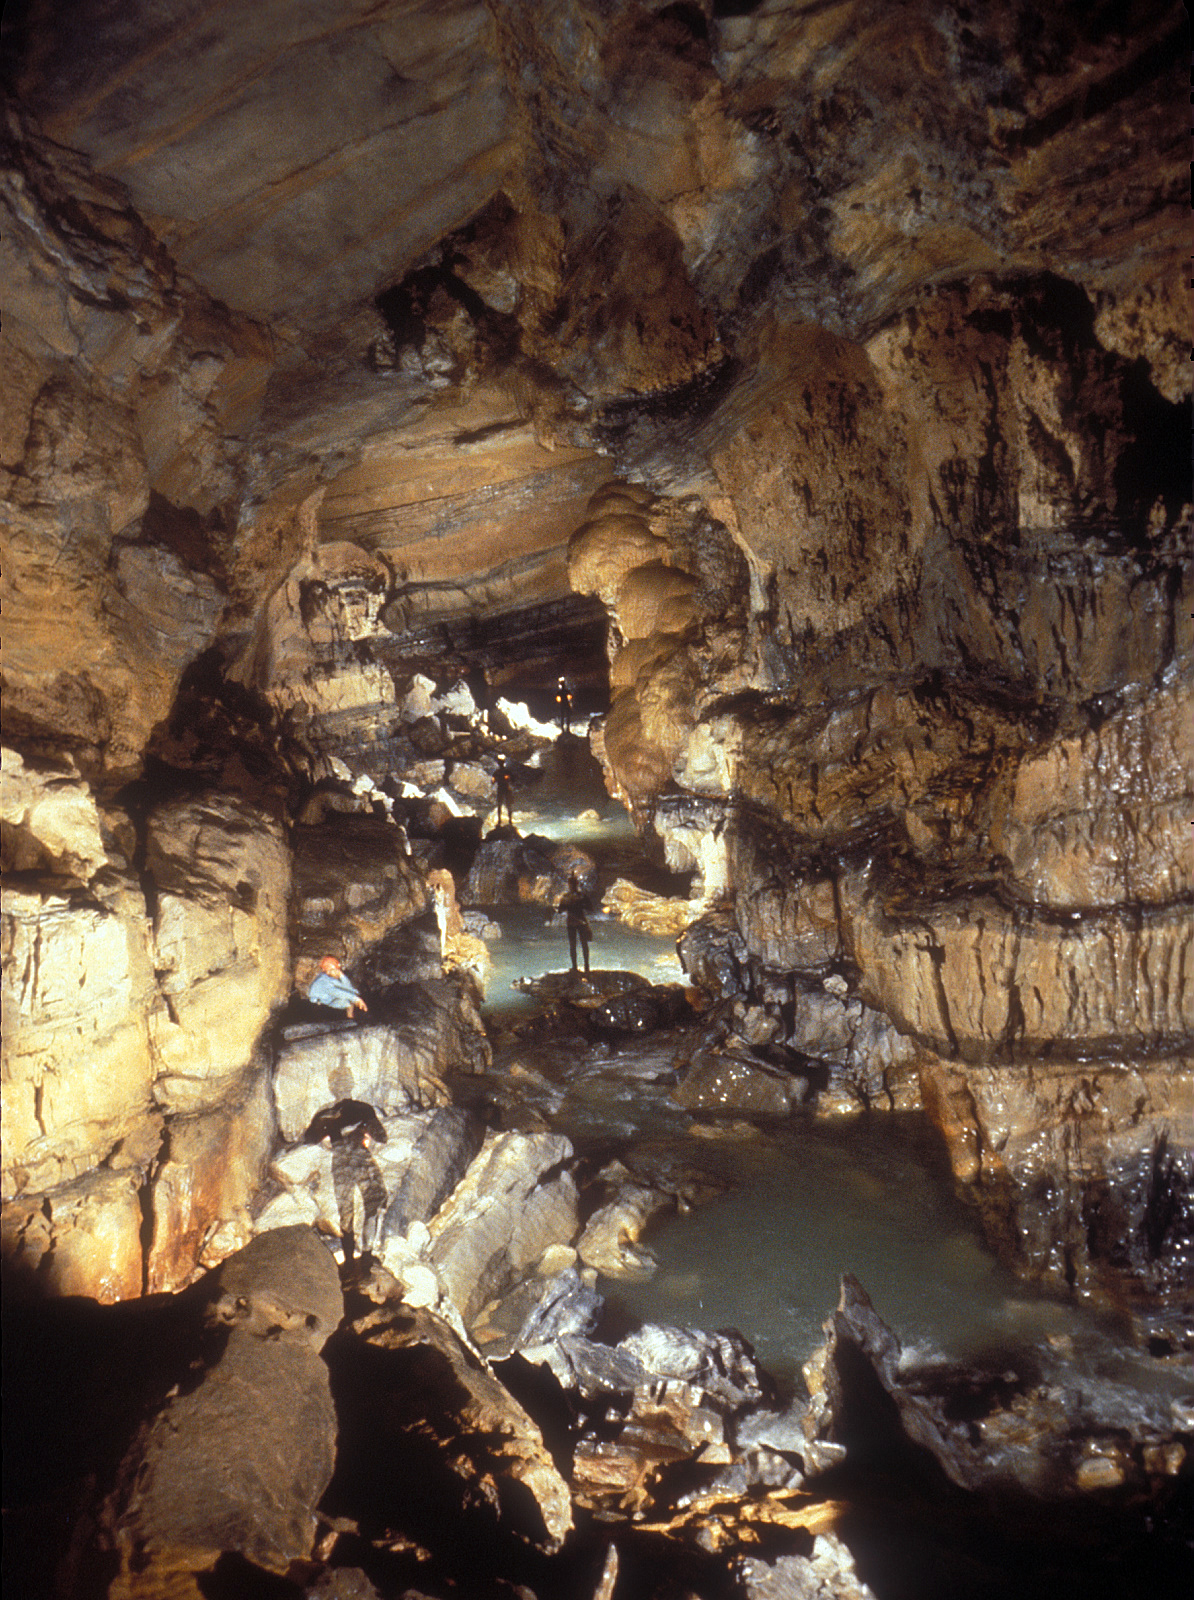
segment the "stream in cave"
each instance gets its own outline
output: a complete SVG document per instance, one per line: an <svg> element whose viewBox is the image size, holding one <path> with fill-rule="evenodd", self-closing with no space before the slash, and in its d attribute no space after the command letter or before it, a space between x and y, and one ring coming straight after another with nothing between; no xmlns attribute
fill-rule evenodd
<svg viewBox="0 0 1194 1600"><path fill-rule="evenodd" d="M531 1017L542 1003L512 987L517 979L568 967L565 929L545 906L487 907L503 934L490 945L492 965L484 1011L495 1036L495 1071L527 1073L522 1102L571 1139L579 1154L601 1159L638 1150L662 1150L725 1189L686 1213L665 1212L642 1237L660 1265L648 1281L599 1280L610 1307L640 1320L711 1329L735 1327L751 1342L764 1366L785 1388L798 1382L799 1367L820 1342L844 1272L858 1276L911 1360L997 1361L1002 1351L1033 1349L1043 1370L1065 1365L1097 1387L1102 1383L1160 1397L1187 1393L1188 1380L1134 1352L1114 1319L1023 1283L985 1247L973 1213L957 1192L940 1139L921 1113L871 1113L823 1119L804 1109L784 1121L694 1116L672 1099L674 1040L664 1033L607 1045L520 1041L508 1026ZM546 795L514 813L518 831L571 842L597 862L595 905L614 878L623 877L662 893L687 895L689 879L651 865L622 807L586 787L581 796ZM593 920L592 967L636 971L656 983L682 980L673 940L635 931L599 911Z"/></svg>

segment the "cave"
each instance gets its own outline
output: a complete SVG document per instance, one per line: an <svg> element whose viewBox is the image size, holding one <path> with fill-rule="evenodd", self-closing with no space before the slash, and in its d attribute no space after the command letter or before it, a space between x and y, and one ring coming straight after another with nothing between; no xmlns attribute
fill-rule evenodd
<svg viewBox="0 0 1194 1600"><path fill-rule="evenodd" d="M1171 0L232 0L15 0L3 10L3 1165L6 1583L32 1597L617 1600L925 1600L1185 1595L1194 1555L1194 750L1187 12ZM971 1352L927 1347L882 1275L900 1207L946 1302L997 1281L1006 1335ZM805 1236L810 1333L784 1366L746 1305L761 1231ZM369 1009L332 1011L307 992L332 961ZM872 1254L817 1230L816 1211L852 1214Z"/></svg>

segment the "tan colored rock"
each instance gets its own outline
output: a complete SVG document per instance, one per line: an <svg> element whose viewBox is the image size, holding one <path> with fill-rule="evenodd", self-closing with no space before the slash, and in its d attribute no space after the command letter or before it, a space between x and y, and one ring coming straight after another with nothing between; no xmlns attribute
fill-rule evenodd
<svg viewBox="0 0 1194 1600"><path fill-rule="evenodd" d="M531 1270L550 1246L573 1243L578 1229L576 1185L568 1171L559 1169L573 1154L568 1140L556 1135L491 1134L459 1184L431 1221L430 1260L467 1324L483 1306Z"/></svg>
<svg viewBox="0 0 1194 1600"><path fill-rule="evenodd" d="M287 917L291 862L278 826L233 797L210 795L160 806L148 819L146 868L155 881L154 964L166 1005L151 1021L151 1042L155 1059L155 1097L170 1110L187 1113L212 1107L247 1067L271 1009L286 997L290 981Z"/></svg>
<svg viewBox="0 0 1194 1600"><path fill-rule="evenodd" d="M627 926L661 937L676 939L685 931L693 917L693 908L687 900L657 895L623 879L618 879L606 891L602 899L602 909L616 917Z"/></svg>
<svg viewBox="0 0 1194 1600"><path fill-rule="evenodd" d="M778 971L824 967L836 958L841 948L836 883L827 876L803 877L774 840L770 840L743 826L732 830L730 850L732 880L736 886L735 909L739 928L749 947L768 966Z"/></svg>
<svg viewBox="0 0 1194 1600"><path fill-rule="evenodd" d="M625 576L617 590L616 613L619 629L628 641L647 639L656 633L681 634L696 617L692 598L698 582L690 575L657 561L634 569Z"/></svg>
<svg viewBox="0 0 1194 1600"><path fill-rule="evenodd" d="M293 831L293 911L291 935L296 981L301 987L315 974L304 963L316 963L326 953L336 954L346 965L355 962L364 950L426 909L430 894L416 864L405 854L402 832L381 818L349 815Z"/></svg>
<svg viewBox="0 0 1194 1600"><path fill-rule="evenodd" d="M670 1204L670 1197L642 1185L628 1184L615 1199L591 1215L576 1246L576 1252L582 1262L608 1278L640 1281L652 1277L658 1264L651 1252L637 1243L651 1217Z"/></svg>
<svg viewBox="0 0 1194 1600"><path fill-rule="evenodd" d="M155 1064L150 1041L151 1022L161 1001L156 990L144 902L133 883L119 880L101 904L79 906L61 895L6 889L3 914L4 1048L3 1108L5 1194L52 1188L95 1167L137 1127L152 1107Z"/></svg>
<svg viewBox="0 0 1194 1600"><path fill-rule="evenodd" d="M909 502L914 475L908 439L898 417L887 406L878 372L862 348L815 327L798 326L775 332L760 355L773 383L759 388L756 413L715 451L712 462L721 486L733 504L741 537L755 558L776 574L786 630L796 639L808 628L816 636L828 637L866 621L887 597L916 586L918 553L924 537Z"/></svg>
<svg viewBox="0 0 1194 1600"><path fill-rule="evenodd" d="M448 1004L431 1003L426 1026L374 1025L314 1031L306 1029L281 1047L275 1068L274 1089L280 1132L289 1143L300 1138L317 1112L342 1098L364 1100L386 1113L447 1104L450 1098L439 1076L451 1059L451 1021Z"/></svg>
<svg viewBox="0 0 1194 1600"><path fill-rule="evenodd" d="M1139 695L1095 730L1061 740L1026 755L1014 768L1002 807L996 798L991 843L1009 862L1013 882L1035 900L1063 908L1174 901L1194 889L1194 852L1191 848L1191 828L1194 823L1194 694L1187 684Z"/></svg>
<svg viewBox="0 0 1194 1600"><path fill-rule="evenodd" d="M0 780L0 817L3 827L4 868L6 872L46 871L86 884L109 859L100 832L100 820L95 800L88 787L74 773L28 767L17 752L4 747Z"/></svg>
<svg viewBox="0 0 1194 1600"><path fill-rule="evenodd" d="M616 509L604 510L576 531L569 543L569 581L576 592L596 595L611 609L615 607L622 584L633 570L661 560L667 549L666 543L652 532L647 515Z"/></svg>
<svg viewBox="0 0 1194 1600"><path fill-rule="evenodd" d="M276 1125L269 1073L259 1071L214 1111L171 1118L162 1160L154 1167L149 1198L153 1229L148 1247L147 1293L178 1292L203 1268L211 1268L247 1244L254 1230L249 1211L260 1186Z"/></svg>
<svg viewBox="0 0 1194 1600"><path fill-rule="evenodd" d="M106 1304L140 1296L143 1291L141 1177L137 1172L100 1170L88 1173L48 1193L7 1200L3 1210L3 1252L6 1269L14 1275L14 1283L34 1284L42 1294L57 1296L84 1296Z"/></svg>
<svg viewBox="0 0 1194 1600"><path fill-rule="evenodd" d="M1000 1047L1031 1051L1048 1042L1154 1049L1194 1033L1194 992L1187 978L1194 930L1184 907L1123 914L1108 912L1076 917L1060 926L1050 919L1010 911L997 902L982 900L963 905L938 904L916 920L885 916L876 901L856 898L852 888L843 890L850 951L862 971L861 992L868 1003L888 1013L900 1030L931 1042L944 1053L974 1054Z"/></svg>
<svg viewBox="0 0 1194 1600"><path fill-rule="evenodd" d="M967 1065L924 1055L919 1067L925 1107L945 1138L956 1177L975 1187L989 1236L1032 1275L1091 1294L1183 1293L1188 1271L1182 1240L1167 1237L1163 1221L1166 1162L1187 1163L1194 1148L1194 1071L1188 1058L1152 1058L1137 1062L1041 1060L1010 1065ZM1148 1221L1149 1193L1156 1190L1157 1217Z"/></svg>

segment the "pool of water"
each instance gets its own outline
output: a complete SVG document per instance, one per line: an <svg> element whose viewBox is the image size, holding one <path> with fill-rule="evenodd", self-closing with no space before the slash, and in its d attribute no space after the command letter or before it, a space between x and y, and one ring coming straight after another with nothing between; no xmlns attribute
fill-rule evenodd
<svg viewBox="0 0 1194 1600"><path fill-rule="evenodd" d="M1126 1346L1114 1325L1078 1306L1023 1285L984 1245L974 1217L955 1186L940 1138L922 1114L888 1113L822 1120L803 1109L787 1120L751 1126L692 1116L673 1100L675 1041L656 1036L619 1045L500 1045L495 1062L500 1071L516 1060L529 1065L545 1087L539 1110L583 1152L632 1152L660 1139L686 1166L716 1178L726 1191L684 1215L666 1214L643 1237L659 1264L648 1282L601 1281L606 1299L639 1319L710 1329L735 1327L755 1346L762 1364L783 1382L793 1381L802 1363L823 1340L823 1323L837 1302L842 1273L855 1273L910 1357L968 1358L1032 1344L1050 1361L1076 1363L1092 1376L1184 1390L1181 1374L1165 1375ZM568 967L567 935L545 906L521 906L490 911L504 935L490 946L493 964L485 1012L494 1022L509 1023L538 1005L510 986L516 978ZM522 831L570 839L597 859L601 888L620 875L655 882L628 820L616 809L581 823L562 803L517 820ZM593 967L635 970L656 982L682 979L672 941L629 930L612 918L594 919Z"/></svg>

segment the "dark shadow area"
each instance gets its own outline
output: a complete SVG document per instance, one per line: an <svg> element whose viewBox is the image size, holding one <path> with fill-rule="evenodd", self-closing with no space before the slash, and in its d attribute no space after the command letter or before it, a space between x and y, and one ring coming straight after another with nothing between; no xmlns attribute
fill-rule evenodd
<svg viewBox="0 0 1194 1600"><path fill-rule="evenodd" d="M106 1306L82 1297L40 1298L36 1283L8 1272L3 1283L3 1423L4 1593L25 1600L82 1600L105 1593L113 1571L112 1558L96 1551L93 1543L99 1507L140 1424L158 1409L171 1389L187 1392L219 1358L228 1330L206 1328L203 1313L211 1289L202 1282L176 1296L163 1295Z"/></svg>

